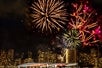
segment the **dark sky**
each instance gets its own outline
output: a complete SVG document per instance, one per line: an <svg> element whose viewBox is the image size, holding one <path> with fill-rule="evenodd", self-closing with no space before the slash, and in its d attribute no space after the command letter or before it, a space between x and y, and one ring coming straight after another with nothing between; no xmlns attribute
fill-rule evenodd
<svg viewBox="0 0 102 68"><path fill-rule="evenodd" d="M3 49L7 49L14 48L18 50L27 49L32 49L36 47L37 45L43 43L41 44L46 44L46 46L49 41L48 38L46 38L37 33L33 33L27 30L24 25L24 20L26 11L27 1L23 0L0 0L0 48Z"/></svg>
<svg viewBox="0 0 102 68"><path fill-rule="evenodd" d="M24 25L25 13L27 5L28 3L29 5L30 0L0 0L0 48L3 49L8 48L6 49L13 48L14 48L18 50L21 49L21 50L24 49L32 49L36 47L37 45L43 43L41 44L45 44L47 45L49 43L50 37L47 36L47 38L43 37L42 35L38 33L34 33L27 31L27 30ZM102 5L102 0L93 0L93 5L94 7L99 9L100 10L102 9L101 6L102 6L101 3ZM64 1L70 2L73 0L66 0Z"/></svg>

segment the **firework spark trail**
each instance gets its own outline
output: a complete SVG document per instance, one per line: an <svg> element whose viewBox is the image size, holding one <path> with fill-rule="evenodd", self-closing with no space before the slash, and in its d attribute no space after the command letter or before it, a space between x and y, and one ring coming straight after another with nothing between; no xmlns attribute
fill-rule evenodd
<svg viewBox="0 0 102 68"><path fill-rule="evenodd" d="M32 7L33 13L31 15L33 19L32 23L34 23L32 24L36 26L34 27L41 29L42 33L44 31L48 31L52 32L52 29L57 29L55 30L59 31L59 28L64 28L63 25L65 25L67 21L67 17L68 15L64 5L64 2L60 0L38 0L38 1L33 3L31 9Z"/></svg>
<svg viewBox="0 0 102 68"><path fill-rule="evenodd" d="M72 49L78 47L80 44L80 40L78 36L78 32L79 31L72 29L65 32L65 33L60 36L56 37L56 39L58 39L61 43L63 46L62 47L68 48Z"/></svg>
<svg viewBox="0 0 102 68"><path fill-rule="evenodd" d="M76 11L75 11L70 15L75 18L74 19L73 18L71 18L71 22L69 24L72 27L72 29L78 29L79 32L79 37L80 37L81 41L84 45L90 45L91 43L95 43L97 40L94 40L92 42L89 41L95 36L91 33L90 29L93 29L95 26L97 26L97 21L94 22L91 21L93 17L95 16L96 13L95 13L95 11L93 10L90 12L85 11L85 10L83 11L83 7L84 5L82 3L78 6L78 4L72 4ZM86 6L86 5L85 6ZM88 7L87 7L88 8ZM88 9L87 10L88 10Z"/></svg>

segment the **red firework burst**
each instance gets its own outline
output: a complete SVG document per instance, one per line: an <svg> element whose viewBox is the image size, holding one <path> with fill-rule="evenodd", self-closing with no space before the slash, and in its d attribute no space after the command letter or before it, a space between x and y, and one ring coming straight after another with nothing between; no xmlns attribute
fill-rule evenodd
<svg viewBox="0 0 102 68"><path fill-rule="evenodd" d="M99 41L97 40L93 40L94 36L95 37L91 30L95 27L97 26L97 20L94 20L93 22L94 17L98 14L94 11L96 10L93 10L86 5L88 4L85 4L81 3L80 5L76 4L72 4L75 9L75 10L71 15L72 17L69 24L72 28L73 29L77 29L79 31L79 35L80 39L83 44L83 45L87 46L85 45L92 45L90 44L95 43Z"/></svg>

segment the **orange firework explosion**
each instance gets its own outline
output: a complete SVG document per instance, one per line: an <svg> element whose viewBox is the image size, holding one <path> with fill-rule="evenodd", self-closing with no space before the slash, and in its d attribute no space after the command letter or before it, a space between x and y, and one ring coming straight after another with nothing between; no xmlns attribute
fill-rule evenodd
<svg viewBox="0 0 102 68"><path fill-rule="evenodd" d="M89 44L97 42L97 40L93 40L92 42L92 40L94 37L94 35L89 31L92 29L96 26L97 26L97 21L93 22L92 19L95 15L96 15L98 14L94 12L96 11L92 10L90 11L92 12L86 12L91 9L87 8L89 7L86 7L86 4L84 9L84 6L81 2L80 6L77 5L79 4L72 4L76 11L75 11L70 15L75 18L71 18L71 22L69 24L71 25L72 29L76 29L79 30L79 35L81 42L85 45L91 45ZM90 41L91 40L91 43Z"/></svg>
<svg viewBox="0 0 102 68"><path fill-rule="evenodd" d="M61 27L62 28L65 28L63 26L65 25L67 21L67 17L68 15L64 6L64 2L60 0L38 0L38 1L33 3L31 8L33 9L33 13L31 15L33 19L32 24L33 22L33 26L34 24L36 28L41 29L42 32L47 31L53 32L52 31L52 29L59 31Z"/></svg>

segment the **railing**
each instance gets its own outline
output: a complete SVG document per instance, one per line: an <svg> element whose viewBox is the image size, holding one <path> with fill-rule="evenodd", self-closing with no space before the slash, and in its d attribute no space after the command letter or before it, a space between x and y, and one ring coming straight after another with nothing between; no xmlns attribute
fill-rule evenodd
<svg viewBox="0 0 102 68"><path fill-rule="evenodd" d="M19 68L16 66L0 66L0 68Z"/></svg>
<svg viewBox="0 0 102 68"><path fill-rule="evenodd" d="M65 63L28 63L26 64L18 65L18 68L58 68L56 67L63 68L78 68L78 64L76 63L67 64Z"/></svg>

